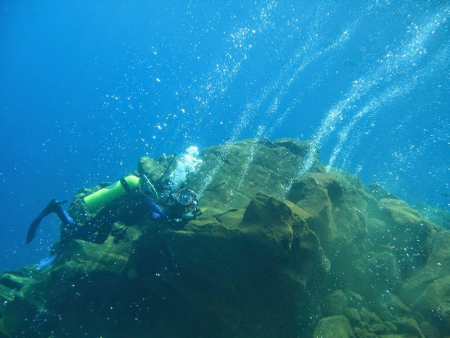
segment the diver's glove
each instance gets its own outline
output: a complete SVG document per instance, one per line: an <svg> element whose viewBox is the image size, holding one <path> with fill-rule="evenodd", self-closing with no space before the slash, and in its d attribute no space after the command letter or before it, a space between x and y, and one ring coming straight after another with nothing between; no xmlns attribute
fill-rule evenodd
<svg viewBox="0 0 450 338"><path fill-rule="evenodd" d="M196 211L192 211L185 213L182 214L182 219L187 221L194 220L203 213L199 210L194 210Z"/></svg>

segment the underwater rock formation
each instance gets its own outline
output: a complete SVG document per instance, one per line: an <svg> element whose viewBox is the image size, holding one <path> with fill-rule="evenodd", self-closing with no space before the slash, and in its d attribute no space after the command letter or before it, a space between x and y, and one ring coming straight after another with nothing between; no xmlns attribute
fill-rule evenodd
<svg viewBox="0 0 450 338"><path fill-rule="evenodd" d="M378 186L367 189L357 177L333 168L327 172L316 158L310 172L298 178L297 173L308 152L311 143L290 139L274 141L251 139L202 150L202 167L188 177L189 187L201 195L200 206L204 214L181 227L145 219L126 229L118 221L112 234L103 245L77 240L72 240L53 266L37 272L33 266L0 275L0 337L72 336L145 337L447 337L450 333L450 232L426 219L404 202ZM160 177L176 158L168 157L152 159L143 156L138 165L139 173L151 172L154 177ZM83 219L85 211L74 205L69 209L73 217ZM81 190L76 199L100 188Z"/></svg>

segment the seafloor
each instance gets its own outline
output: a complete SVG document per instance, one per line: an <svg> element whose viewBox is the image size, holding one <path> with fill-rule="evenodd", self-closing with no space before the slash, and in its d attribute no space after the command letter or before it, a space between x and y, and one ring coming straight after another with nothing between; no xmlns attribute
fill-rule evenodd
<svg viewBox="0 0 450 338"><path fill-rule="evenodd" d="M189 177L189 188L201 193L200 206L204 214L181 228L146 219L122 231L115 231L103 245L74 239L56 262L48 268L38 271L32 265L0 276L0 337L316 337L448 337L450 333L450 232L436 219L432 221L378 185L364 186L357 177L335 169L327 170L316 158L308 174L296 177L311 143L288 139L274 141L250 139L221 146L206 148L201 155L203 163L197 172ZM137 171L149 171L156 177L163 171L170 158L141 158ZM84 188L75 198L79 198L93 190ZM71 208L72 217L78 218L77 208ZM114 225L119 230L125 226L119 222Z"/></svg>

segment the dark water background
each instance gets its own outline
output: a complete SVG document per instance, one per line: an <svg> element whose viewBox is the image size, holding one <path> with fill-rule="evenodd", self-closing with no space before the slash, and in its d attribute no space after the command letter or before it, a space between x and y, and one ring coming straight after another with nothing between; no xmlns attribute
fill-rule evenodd
<svg viewBox="0 0 450 338"><path fill-rule="evenodd" d="M321 145L321 161L358 175L367 184L377 182L411 204L423 202L449 210L449 195L450 55L450 4L446 1L76 1L31 1L3 0L0 5L0 174L1 204L0 235L1 241L0 270L13 269L37 262L47 255L49 246L57 239L58 222L55 217L47 219L37 241L27 246L23 242L29 223L51 198L70 199L78 188L116 179L134 170L141 155L157 156L182 152L189 144L202 148L250 137L314 139ZM298 173L308 171L307 163Z"/></svg>

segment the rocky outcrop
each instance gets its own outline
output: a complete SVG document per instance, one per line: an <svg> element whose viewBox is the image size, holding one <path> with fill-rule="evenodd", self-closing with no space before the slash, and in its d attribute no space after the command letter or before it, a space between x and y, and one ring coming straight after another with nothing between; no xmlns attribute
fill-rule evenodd
<svg viewBox="0 0 450 338"><path fill-rule="evenodd" d="M296 176L312 144L289 139L274 141L251 139L203 150L201 168L187 177L189 187L201 194L202 215L182 226L145 219L129 228L118 221L105 243L101 245L73 239L52 267L39 271L29 267L0 275L0 337L29 336L192 337L444 337L450 334L450 289L449 232L429 221L406 203L377 185L366 188L356 177L336 169L326 169L315 158L309 174ZM170 157L152 159L144 157L139 162L138 173L149 173L156 179L170 172L179 159ZM90 215L77 203L69 209L73 216L81 220ZM78 199L104 185L79 192Z"/></svg>

